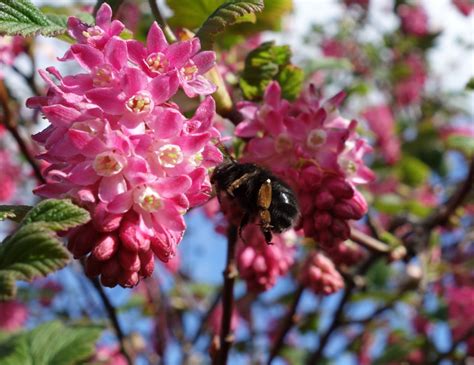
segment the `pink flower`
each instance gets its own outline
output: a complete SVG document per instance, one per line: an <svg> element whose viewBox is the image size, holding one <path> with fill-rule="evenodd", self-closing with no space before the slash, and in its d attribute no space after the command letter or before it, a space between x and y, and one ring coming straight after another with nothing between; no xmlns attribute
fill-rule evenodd
<svg viewBox="0 0 474 365"><path fill-rule="evenodd" d="M398 104L403 106L418 103L421 98L427 76L426 74L425 63L423 59L418 54L410 54L401 62L401 66L406 70L405 74L401 79L396 81L394 92L395 98Z"/></svg>
<svg viewBox="0 0 474 365"><path fill-rule="evenodd" d="M471 0L452 0L452 2L461 13L465 16L469 16L472 11L474 10L474 2L473 4Z"/></svg>
<svg viewBox="0 0 474 365"><path fill-rule="evenodd" d="M269 289L274 286L278 278L285 275L289 270L294 261L295 250L294 243L290 236L292 232L288 232L282 235L273 238L272 244L267 244L258 226L254 225L248 225L243 232L243 237L245 241L239 240L236 253L238 270L241 278L245 280L249 289L253 291L264 291Z"/></svg>
<svg viewBox="0 0 474 365"><path fill-rule="evenodd" d="M465 336L474 326L474 319L472 316L472 309L474 306L474 288L466 286L448 288L446 293L448 305L448 315L453 338L454 342L455 341ZM474 341L468 343L468 352L471 356L474 355Z"/></svg>
<svg viewBox="0 0 474 365"><path fill-rule="evenodd" d="M25 50L25 39L20 36L0 36L0 65L12 65L16 57Z"/></svg>
<svg viewBox="0 0 474 365"><path fill-rule="evenodd" d="M401 25L404 32L417 36L423 36L428 34L428 18L425 10L422 6L418 5L412 6L403 4L398 7L398 13L400 17L401 21Z"/></svg>
<svg viewBox="0 0 474 365"><path fill-rule="evenodd" d="M358 5L363 8L368 8L369 4L369 0L344 0L344 2L346 5L347 6L351 6Z"/></svg>
<svg viewBox="0 0 474 365"><path fill-rule="evenodd" d="M367 108L363 114L366 119L370 128L376 136L378 146L380 147L385 160L390 164L392 164L399 160L400 156L400 142L395 131L395 122L390 108L386 105L379 105Z"/></svg>
<svg viewBox="0 0 474 365"><path fill-rule="evenodd" d="M199 52L200 48L200 43L198 38L194 38L190 40L186 41L177 42L171 45L168 44L162 31L155 22L150 29L147 39L146 47L140 42L133 40L127 42L128 49L131 61L138 65L144 72L153 77L175 71L178 76L180 84L187 96L193 97L199 94L206 95L215 92L216 87L202 75L214 66L215 62L215 53L211 51Z"/></svg>
<svg viewBox="0 0 474 365"><path fill-rule="evenodd" d="M135 51L139 48L146 50L139 42L125 41L116 36L124 28L120 22L110 20L111 12L108 4L103 4L98 13L97 26L90 29L74 17L69 20L71 34L75 35L78 43L71 46L63 60L75 61L84 69L83 73L64 77L53 67L39 73L50 88L46 96L29 98L28 105L40 109L52 125L33 137L45 150L39 157L50 165L43 171L48 182L34 190L37 194L48 197L68 197L89 210L93 218L92 222L69 233L68 247L77 259L86 256L86 270L89 276L100 276L103 284L107 286L121 285L127 287L135 286L141 278L150 276L154 269L154 256L165 262L173 258L186 228L183 216L189 208L202 204L208 199L211 192L208 170L222 161L222 155L211 140L221 136L214 126L215 104L211 96L205 99L190 119L183 116L178 106L170 101L180 85L181 62L210 60L206 67L213 63L213 52L199 52L199 42L195 40L167 45L161 31L155 23L148 34L147 47L154 51L158 49L170 57L170 67L162 72L153 73L137 62ZM203 94L190 79L183 88L193 88L195 93Z"/></svg>
<svg viewBox="0 0 474 365"><path fill-rule="evenodd" d="M312 252L306 261L300 275L300 279L304 285L308 286L315 294L331 295L344 287L344 282L342 277L336 269L333 263L327 257L320 253Z"/></svg>
<svg viewBox="0 0 474 365"><path fill-rule="evenodd" d="M0 329L7 331L15 331L23 327L28 317L28 308L22 303L16 300L9 300L11 301L0 302Z"/></svg>
<svg viewBox="0 0 474 365"><path fill-rule="evenodd" d="M92 360L104 365L127 365L128 363L127 359L122 355L118 346L103 346L99 346Z"/></svg>

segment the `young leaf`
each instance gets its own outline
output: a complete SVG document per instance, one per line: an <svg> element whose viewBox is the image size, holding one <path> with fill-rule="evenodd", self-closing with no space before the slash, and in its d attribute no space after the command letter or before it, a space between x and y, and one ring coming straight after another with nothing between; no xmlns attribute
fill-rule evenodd
<svg viewBox="0 0 474 365"><path fill-rule="evenodd" d="M87 223L90 219L90 215L86 210L75 205L69 200L48 199L41 202L37 205L27 214L22 223L27 224L38 222L43 222L50 229L56 231L66 230Z"/></svg>
<svg viewBox="0 0 474 365"><path fill-rule="evenodd" d="M67 29L64 22L57 16L45 15L28 0L0 0L0 32L9 35L34 36L39 34L47 36L55 36L65 33Z"/></svg>
<svg viewBox="0 0 474 365"><path fill-rule="evenodd" d="M15 206L11 205L4 205L0 206L0 221L4 221L2 220L8 219L12 220L16 222L20 222L32 207L23 205L19 205Z"/></svg>
<svg viewBox="0 0 474 365"><path fill-rule="evenodd" d="M11 284L11 279L30 281L39 276L45 276L65 266L70 261L70 255L68 251L59 240L51 229L46 225L42 223L32 223L22 227L11 236L6 239L0 247L0 285L0 297L4 298L11 298L15 293L15 289Z"/></svg>
<svg viewBox="0 0 474 365"><path fill-rule="evenodd" d="M230 0L218 7L207 19L201 26L196 35L201 40L201 44L204 49L211 48L216 35L224 31L226 27L241 22L243 18L248 20L247 16L262 11L264 7L263 0Z"/></svg>
<svg viewBox="0 0 474 365"><path fill-rule="evenodd" d="M3 365L30 364L41 365L54 364L71 365L81 363L92 355L95 350L95 343L98 339L102 331L102 327L78 325L66 327L58 321L52 321L41 325L28 332L14 335L2 339L0 343L0 357Z"/></svg>
<svg viewBox="0 0 474 365"><path fill-rule="evenodd" d="M288 100L293 100L297 98L301 91L304 79L304 74L303 70L293 65L287 65L281 70L276 79L282 87L282 97Z"/></svg>

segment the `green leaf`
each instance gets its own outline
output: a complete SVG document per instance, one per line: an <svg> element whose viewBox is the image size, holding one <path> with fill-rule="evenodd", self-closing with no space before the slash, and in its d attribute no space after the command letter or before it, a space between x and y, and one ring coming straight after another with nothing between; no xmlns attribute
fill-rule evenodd
<svg viewBox="0 0 474 365"><path fill-rule="evenodd" d="M229 26L240 22L241 23L244 17L262 11L264 7L263 0L230 0L220 6L207 18L198 31L196 35L201 41L201 45L205 49L211 48L217 34L221 33Z"/></svg>
<svg viewBox="0 0 474 365"><path fill-rule="evenodd" d="M4 205L0 206L0 221L7 219L8 219L12 220L16 222L20 222L31 208L33 208L31 206L19 205L13 206L15 205Z"/></svg>
<svg viewBox="0 0 474 365"><path fill-rule="evenodd" d="M474 90L474 77L471 77L467 83L465 87L465 89L470 91Z"/></svg>
<svg viewBox="0 0 474 365"><path fill-rule="evenodd" d="M390 276L390 266L386 264L386 259L382 258L377 260L370 268L366 276L368 288L373 289L381 289L385 288L385 286Z"/></svg>
<svg viewBox="0 0 474 365"><path fill-rule="evenodd" d="M90 219L90 215L86 210L75 205L69 200L48 199L41 202L28 212L22 223L27 224L38 222L43 222L50 229L56 231L66 230L87 223Z"/></svg>
<svg viewBox="0 0 474 365"><path fill-rule="evenodd" d="M32 223L22 227L16 232L5 240L0 247L0 296L3 298L9 298L13 297L15 293L15 289L11 284L13 279L18 280L30 281L39 276L45 276L65 266L70 261L70 254L56 236L55 232L42 223Z"/></svg>
<svg viewBox="0 0 474 365"><path fill-rule="evenodd" d="M283 96L293 100L299 93L301 89L304 75L302 70L290 64L291 52L289 46L277 46L272 42L265 42L248 54L245 61L245 67L239 82L245 99L250 100L258 100L262 97L266 87L273 80L278 80L282 89Z"/></svg>
<svg viewBox="0 0 474 365"><path fill-rule="evenodd" d="M9 336L0 342L0 357L2 360L2 365L47 365L51 364L64 365L72 365L80 363L92 356L95 350L95 343L98 339L102 331L101 327L89 325L88 326L80 325L70 326L66 327L58 321L54 321L43 324L28 332Z"/></svg>
<svg viewBox="0 0 474 365"><path fill-rule="evenodd" d="M63 18L59 15L47 15L43 13L28 0L0 0L0 33L8 35L34 36L39 34L47 36L55 36L66 33L67 28Z"/></svg>
<svg viewBox="0 0 474 365"><path fill-rule="evenodd" d="M280 72L277 76L276 79L281 86L282 90L282 97L288 100L292 100L296 99L299 95L301 91L303 84L304 78L304 74L303 70L293 65L286 65Z"/></svg>

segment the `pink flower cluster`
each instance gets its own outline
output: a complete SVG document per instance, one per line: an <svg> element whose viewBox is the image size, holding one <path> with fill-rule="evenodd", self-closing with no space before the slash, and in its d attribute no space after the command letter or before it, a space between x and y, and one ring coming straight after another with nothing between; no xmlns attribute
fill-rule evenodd
<svg viewBox="0 0 474 365"><path fill-rule="evenodd" d="M189 97L211 94L216 88L203 75L215 63L215 54L211 52L199 52L200 44L197 38L169 45L156 22L150 28L145 45L135 40L123 40L119 36L124 27L118 20L111 21L112 11L105 3L97 12L96 25L91 27L72 17L68 20L69 32L76 40L61 60L73 60L83 68L83 73L64 77L53 67L39 73L49 87L47 96L28 99L28 106L39 109L52 124L33 138L46 149L39 157L51 164L45 171L47 183L36 189L36 193L45 197L69 197L91 212L92 221L69 234L69 247L76 258L87 256L86 267L89 276L101 275L102 284L109 286L120 285L127 287L136 285L140 278L150 276L154 268L154 256L165 262L174 256L176 247L186 230L183 215L189 208L203 203L208 199L211 188L207 170L221 162L223 156L210 140L219 137L219 133L213 126L216 105L211 97L204 99L191 119L184 117L176 104L170 101L180 87Z"/></svg>
<svg viewBox="0 0 474 365"><path fill-rule="evenodd" d="M390 164L396 163L400 157L400 142L396 134L394 117L390 108L386 105L378 105L367 108L363 114L370 128L374 133L377 139L377 144L380 148L385 161Z"/></svg>
<svg viewBox="0 0 474 365"><path fill-rule="evenodd" d="M398 104L404 106L418 103L421 99L421 97L427 77L425 63L423 59L417 54L410 54L399 64L406 70L405 74L396 82L394 90L395 98Z"/></svg>
<svg viewBox="0 0 474 365"><path fill-rule="evenodd" d="M0 36L0 64L8 65L12 65L15 59L18 55L24 51L25 47L25 39L20 36Z"/></svg>
<svg viewBox="0 0 474 365"><path fill-rule="evenodd" d="M303 284L311 289L316 294L328 295L336 292L344 287L344 281L342 277L336 269L332 261L324 255L316 252L312 252L307 259L304 265L300 279Z"/></svg>
<svg viewBox="0 0 474 365"><path fill-rule="evenodd" d="M339 94L325 103L321 103L315 90L311 86L296 102L291 103L281 98L280 86L274 81L268 87L265 93L263 105L245 102L239 106L246 120L238 125L236 132L238 136L250 138L244 154L244 160L253 162L269 168L289 184L297 194L302 214L300 227L304 229L305 236L315 239L322 247L330 248L349 238L350 234L349 221L360 219L367 212L367 204L363 196L356 189L354 185L371 181L375 175L363 162L364 155L372 149L355 131L358 122L342 118L336 108L345 95Z"/></svg>
<svg viewBox="0 0 474 365"><path fill-rule="evenodd" d="M14 331L19 329L23 327L28 317L28 308L22 303L16 300L11 300L9 301L0 301L0 329L4 331Z"/></svg>
<svg viewBox="0 0 474 365"><path fill-rule="evenodd" d="M0 194L0 202L11 202L15 194L16 189L19 182L20 172L20 167L12 161L12 157L8 150L0 150L0 179L1 183Z"/></svg>
<svg viewBox="0 0 474 365"><path fill-rule="evenodd" d="M275 236L272 241L271 245L267 244L263 235L258 226L254 225L247 226L242 234L245 242L239 240L237 248L237 265L239 272L241 278L246 281L248 289L252 291L258 292L267 290L274 286L278 278L285 275L289 270L294 261L296 250L294 244L294 240L291 239L291 232L287 232L280 236Z"/></svg>
<svg viewBox="0 0 474 365"><path fill-rule="evenodd" d="M416 36L423 36L429 33L428 26L428 17L425 10L422 6L418 5L411 5L403 4L398 7L398 13L400 17L402 30L406 33Z"/></svg>

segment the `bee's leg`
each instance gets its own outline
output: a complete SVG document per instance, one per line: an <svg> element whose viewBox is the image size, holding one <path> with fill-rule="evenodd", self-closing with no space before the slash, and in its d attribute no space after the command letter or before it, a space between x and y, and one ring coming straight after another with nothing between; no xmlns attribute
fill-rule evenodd
<svg viewBox="0 0 474 365"><path fill-rule="evenodd" d="M251 216L247 213L245 213L242 218L238 229L238 235L244 244L246 244L247 243L242 234L242 232L245 226L249 223L250 217Z"/></svg>
<svg viewBox="0 0 474 365"><path fill-rule="evenodd" d="M269 209L272 201L272 191L271 180L267 179L261 186L258 193L258 200L259 214L261 230L265 237L266 242L269 244L271 243L272 237L271 229L273 228L271 224L271 217Z"/></svg>
<svg viewBox="0 0 474 365"><path fill-rule="evenodd" d="M234 197L234 190L238 189L240 186L241 185L257 174L257 172L253 172L251 173L247 173L243 175L239 178L232 182L232 183L226 190L227 193L232 197Z"/></svg>

